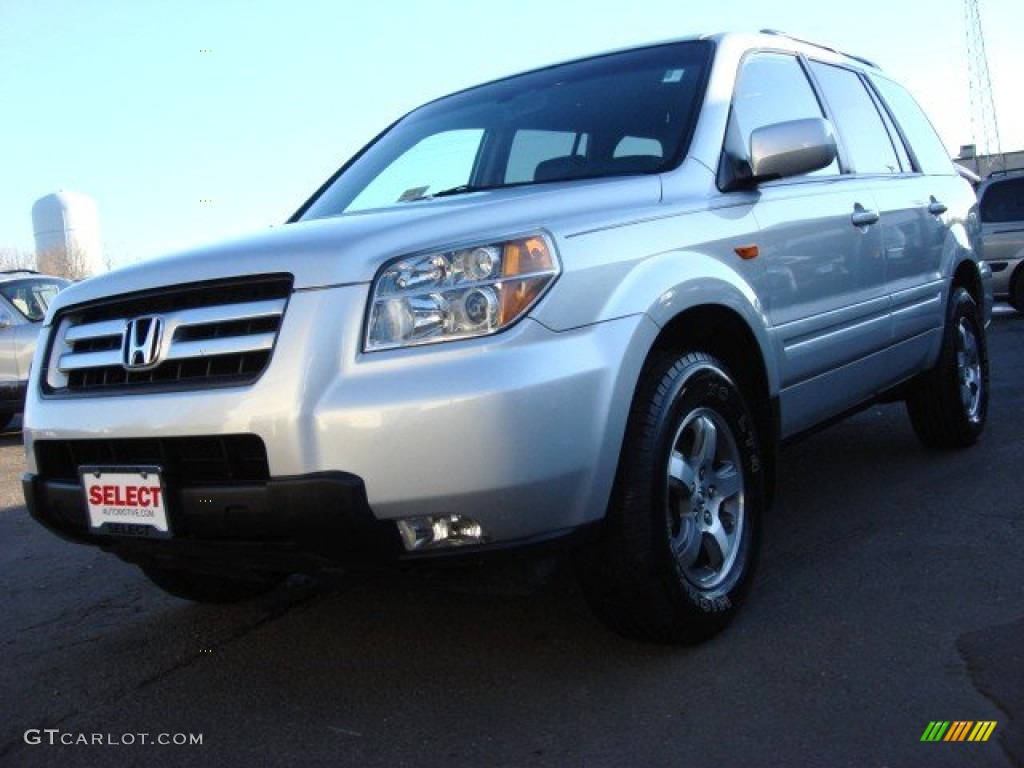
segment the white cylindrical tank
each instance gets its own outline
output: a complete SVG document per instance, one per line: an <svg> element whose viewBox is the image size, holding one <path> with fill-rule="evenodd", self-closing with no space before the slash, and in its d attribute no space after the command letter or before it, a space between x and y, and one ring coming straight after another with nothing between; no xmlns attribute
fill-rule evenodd
<svg viewBox="0 0 1024 768"><path fill-rule="evenodd" d="M100 237L98 211L95 201L83 194L61 190L37 200L33 206L32 213L38 267L41 272L79 279L104 271L102 245Z"/></svg>

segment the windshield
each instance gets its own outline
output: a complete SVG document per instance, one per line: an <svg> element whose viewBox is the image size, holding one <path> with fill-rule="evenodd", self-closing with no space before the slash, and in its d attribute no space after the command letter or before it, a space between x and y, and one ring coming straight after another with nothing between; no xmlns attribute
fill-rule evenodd
<svg viewBox="0 0 1024 768"><path fill-rule="evenodd" d="M59 278L45 278L14 281L0 284L0 294L28 320L37 322L43 319L51 301L58 292L69 284L69 281Z"/></svg>
<svg viewBox="0 0 1024 768"><path fill-rule="evenodd" d="M603 176L661 172L677 165L684 155L695 122L711 53L711 43L693 41L613 54L545 69L491 83L435 101L405 116L344 167L292 219L306 220L375 208L404 205L428 198L491 188Z"/></svg>

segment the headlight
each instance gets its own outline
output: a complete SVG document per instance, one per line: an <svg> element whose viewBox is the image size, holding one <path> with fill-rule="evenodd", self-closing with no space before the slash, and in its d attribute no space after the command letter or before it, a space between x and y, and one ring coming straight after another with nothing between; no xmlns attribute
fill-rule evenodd
<svg viewBox="0 0 1024 768"><path fill-rule="evenodd" d="M364 351L373 351L482 336L499 332L515 322L531 308L559 274L559 264L552 244L546 235L539 234L463 248L402 258L390 263L378 276L373 284Z"/></svg>

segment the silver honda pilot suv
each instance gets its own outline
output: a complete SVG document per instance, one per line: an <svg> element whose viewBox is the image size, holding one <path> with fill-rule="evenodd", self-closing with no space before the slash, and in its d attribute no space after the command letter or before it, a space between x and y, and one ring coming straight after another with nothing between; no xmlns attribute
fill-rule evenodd
<svg viewBox="0 0 1024 768"><path fill-rule="evenodd" d="M957 174L937 134L907 91L867 61L774 33L701 37L600 55L510 77L439 99L398 120L329 179L281 228L126 268L68 288L52 304L34 364L25 418L27 506L38 521L69 539L101 547L141 566L154 583L174 594L199 601L237 601L271 589L286 573L388 563L405 566L487 562L565 546L596 614L626 636L672 643L698 643L724 628L749 590L783 443L877 400L905 399L914 431L930 449L963 449L980 437L989 403L985 328L991 312L990 274L977 255L978 226L972 190Z"/></svg>

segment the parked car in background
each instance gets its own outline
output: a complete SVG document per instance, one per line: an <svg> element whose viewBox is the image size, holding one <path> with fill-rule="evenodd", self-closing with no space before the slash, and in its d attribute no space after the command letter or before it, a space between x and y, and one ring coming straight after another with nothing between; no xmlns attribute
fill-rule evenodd
<svg viewBox="0 0 1024 768"><path fill-rule="evenodd" d="M0 270L0 429L6 427L23 408L29 371L45 313L53 297L71 282L62 278L42 275L32 270Z"/></svg>
<svg viewBox="0 0 1024 768"><path fill-rule="evenodd" d="M606 624L627 636L674 643L703 641L726 626L752 585L762 520L772 498L781 445L878 400L903 400L921 442L935 449L967 448L984 430L989 395L985 327L991 312L990 274L978 258L977 199L910 93L870 62L778 34L725 34L630 49L529 72L441 98L401 118L334 175L282 228L115 271L71 287L56 298L36 358L26 406L24 491L32 516L64 537L115 552L169 593L200 601L242 600L270 589L290 572L386 563L408 568L548 554L555 543L571 548L586 597ZM842 514L841 500L822 498L822 513Z"/></svg>
<svg viewBox="0 0 1024 768"><path fill-rule="evenodd" d="M1018 312L1024 313L1024 169L994 172L978 186L979 212L982 227L983 255L993 271L993 290L996 299L1008 301Z"/></svg>

